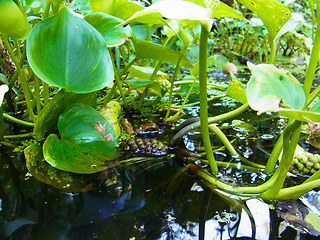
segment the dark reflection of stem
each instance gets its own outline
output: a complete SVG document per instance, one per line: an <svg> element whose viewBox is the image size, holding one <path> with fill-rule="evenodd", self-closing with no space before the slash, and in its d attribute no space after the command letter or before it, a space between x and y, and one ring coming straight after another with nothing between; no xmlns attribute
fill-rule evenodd
<svg viewBox="0 0 320 240"><path fill-rule="evenodd" d="M10 157L2 147L0 145L0 171L6 168L8 168L8 173L7 170L3 171L0 177L0 187L3 190L1 194L10 195L12 194L9 199L11 199L10 202L6 203L13 207L11 210L5 209L9 211L12 210L9 215L8 213L5 214L8 221L14 220L15 216L19 215L17 214L19 213L15 211L20 211L24 209L20 207L24 199L21 187L16 169ZM9 179L13 184L10 188L10 189L5 186L4 186ZM14 202L11 201L12 200L14 200ZM5 166L7 165L8 167Z"/></svg>
<svg viewBox="0 0 320 240"><path fill-rule="evenodd" d="M199 223L199 240L204 240L205 238L205 225L207 216L208 208L209 207L212 195L212 191L208 190L204 192L206 193L205 194L203 198L203 202L200 214Z"/></svg>

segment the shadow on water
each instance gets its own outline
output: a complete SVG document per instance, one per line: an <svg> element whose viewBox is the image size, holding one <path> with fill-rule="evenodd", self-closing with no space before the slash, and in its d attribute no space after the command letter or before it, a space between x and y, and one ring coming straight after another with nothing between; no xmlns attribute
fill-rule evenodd
<svg viewBox="0 0 320 240"><path fill-rule="evenodd" d="M88 192L80 193L68 193L57 190L36 180L32 177L28 177L21 153L9 155L1 147L1 185L0 194L1 200L0 239L45 240L130 239L243 239L251 239L253 233L256 237L252 239L277 239L280 219L274 210L269 210L269 206L256 199L244 200L218 192L214 192L199 184L195 178L183 172L173 159L158 160L136 167L129 166L119 169L113 184L109 186L106 180L96 180L94 189ZM280 239L295 239L296 231L287 227ZM299 239L313 239L309 234L306 238L302 233Z"/></svg>

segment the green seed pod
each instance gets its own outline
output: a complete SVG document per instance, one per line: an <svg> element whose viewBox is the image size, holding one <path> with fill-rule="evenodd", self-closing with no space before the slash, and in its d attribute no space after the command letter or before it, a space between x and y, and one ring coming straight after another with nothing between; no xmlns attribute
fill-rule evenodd
<svg viewBox="0 0 320 240"><path fill-rule="evenodd" d="M309 174L310 172L310 170L306 168L304 168L302 172L305 174Z"/></svg>
<svg viewBox="0 0 320 240"><path fill-rule="evenodd" d="M300 161L296 158L295 157L292 161L292 165L297 165L299 162Z"/></svg>
<svg viewBox="0 0 320 240"><path fill-rule="evenodd" d="M304 165L303 164L299 162L296 166L297 166L298 170L301 171L304 169Z"/></svg>
<svg viewBox="0 0 320 240"><path fill-rule="evenodd" d="M30 30L30 26L27 20L25 15L24 15L16 4L11 0L1 0L0 3L0 33L7 35L20 40L21 39L25 39L27 36Z"/></svg>
<svg viewBox="0 0 320 240"><path fill-rule="evenodd" d="M312 169L310 170L311 174L313 174L317 171L314 169Z"/></svg>
<svg viewBox="0 0 320 240"><path fill-rule="evenodd" d="M305 166L307 167L305 168L312 169L314 165L314 162L313 164L310 160L309 162L307 162Z"/></svg>
<svg viewBox="0 0 320 240"><path fill-rule="evenodd" d="M316 170L319 170L320 168L320 163L316 163L314 166L315 171Z"/></svg>

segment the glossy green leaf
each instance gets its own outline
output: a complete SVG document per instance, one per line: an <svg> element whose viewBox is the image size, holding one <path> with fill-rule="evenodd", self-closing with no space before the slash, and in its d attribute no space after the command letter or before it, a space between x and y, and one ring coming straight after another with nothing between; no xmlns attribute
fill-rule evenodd
<svg viewBox="0 0 320 240"><path fill-rule="evenodd" d="M107 47L103 38L97 30L84 20L74 14L64 7L59 12L59 14L41 21L32 29L27 39L27 55L29 63L34 72L44 81L49 84L57 87L64 88L68 91L79 93L86 93L102 89L113 81L114 73L112 64Z"/></svg>
<svg viewBox="0 0 320 240"><path fill-rule="evenodd" d="M66 109L66 110L59 118L58 127L61 138L54 134L49 135L43 146L43 152L45 160L52 166L61 170L77 173L88 174L98 172L106 169L111 166L110 160L115 160L119 155L116 145L117 136L115 131L105 118L92 108L81 104L75 104ZM100 130L96 125L98 122L100 126ZM106 137L110 138L106 142Z"/></svg>
<svg viewBox="0 0 320 240"><path fill-rule="evenodd" d="M26 38L30 30L30 26L27 20L25 15L24 15L16 4L11 0L1 0L0 3L0 33L10 36L14 38L21 39L21 40Z"/></svg>
<svg viewBox="0 0 320 240"><path fill-rule="evenodd" d="M90 13L85 16L84 19L85 20L93 26L102 36L107 44L108 47L112 47L120 45L124 43L127 39L131 37L132 33L132 31L129 25L125 26L119 26L120 23L121 25L124 21L121 19L107 14L102 12L97 12L95 13Z"/></svg>
<svg viewBox="0 0 320 240"><path fill-rule="evenodd" d="M316 103L313 104L309 111L313 112L317 112L320 113L320 100L317 100Z"/></svg>
<svg viewBox="0 0 320 240"><path fill-rule="evenodd" d="M136 58L139 59L153 59L158 60L163 62L167 62L175 64L177 63L181 53L170 48L169 48L153 43L144 40L136 39L132 39L136 52ZM190 61L186 56L182 56L180 63L182 67L192 67L192 63Z"/></svg>
<svg viewBox="0 0 320 240"><path fill-rule="evenodd" d="M279 106L280 102L295 110L300 110L304 107L306 99L305 94L303 88L297 79L291 74L287 71L277 69L274 65L264 64L255 65L248 62L248 65L252 73L250 80L248 82L246 91L248 102L251 108L259 112L257 114L268 111L275 111L279 110Z"/></svg>
<svg viewBox="0 0 320 240"><path fill-rule="evenodd" d="M91 7L93 12L103 12L122 19L125 20L132 16L135 12L136 12L141 10L145 8L141 6L134 2L132 2L125 0L89 0L90 4Z"/></svg>
<svg viewBox="0 0 320 240"><path fill-rule="evenodd" d="M82 103L90 106L95 107L96 103L96 93L79 94L67 92L62 88L50 101L42 110L38 115L36 120L35 125L33 132L34 139L40 140L44 139L45 133L51 132L57 128L58 119L60 115L68 105L71 105L75 103Z"/></svg>
<svg viewBox="0 0 320 240"><path fill-rule="evenodd" d="M93 12L103 12L107 14L110 14L112 10L112 7L114 0L89 0L90 5Z"/></svg>
<svg viewBox="0 0 320 240"><path fill-rule="evenodd" d="M169 1L161 1L157 2L146 8L136 13L131 17L124 23L137 24L137 23L150 25L153 24L167 25L166 21L162 18L164 18L179 20L189 20L194 21L191 23L199 23L205 25L209 30L212 24L212 20L210 19L210 15L209 11L205 8L197 4L191 2L179 0L173 0Z"/></svg>
<svg viewBox="0 0 320 240"><path fill-rule="evenodd" d="M63 171L53 167L47 163L44 159L41 146L34 144L27 147L24 151L26 161L26 165L31 174L38 180L44 183L66 192L82 192L87 191L92 189L93 187L92 181L93 175L89 175L79 174Z"/></svg>
<svg viewBox="0 0 320 240"><path fill-rule="evenodd" d="M220 1L220 2L217 6L212 12L210 16L211 18L226 17L230 17L232 18L246 20L244 17L232 8L226 4ZM202 0L187 0L187 1L195 3L203 7L206 7L205 2Z"/></svg>
<svg viewBox="0 0 320 240"><path fill-rule="evenodd" d="M282 27L291 17L291 13L289 9L284 5L276 0L238 0L240 3L244 5L253 12L257 14L262 20L267 28L271 39L275 39L276 36Z"/></svg>

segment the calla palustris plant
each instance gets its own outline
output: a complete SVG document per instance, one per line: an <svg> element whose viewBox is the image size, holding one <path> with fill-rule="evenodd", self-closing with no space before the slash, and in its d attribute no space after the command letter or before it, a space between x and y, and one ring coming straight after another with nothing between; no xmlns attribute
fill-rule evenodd
<svg viewBox="0 0 320 240"><path fill-rule="evenodd" d="M42 80L50 85L66 89L68 91L78 93L86 93L102 89L113 81L114 73L113 68L108 49L104 40L100 33L93 27L83 19L73 13L64 6L58 14L49 18L43 20L36 25L31 31L27 39L27 55L30 66L36 75Z"/></svg>

